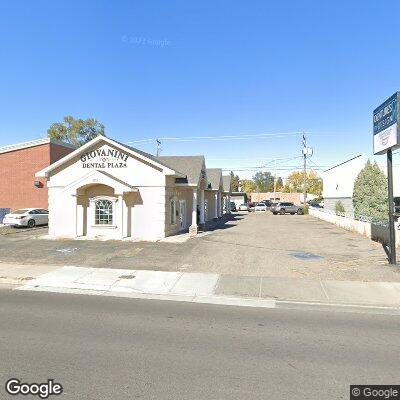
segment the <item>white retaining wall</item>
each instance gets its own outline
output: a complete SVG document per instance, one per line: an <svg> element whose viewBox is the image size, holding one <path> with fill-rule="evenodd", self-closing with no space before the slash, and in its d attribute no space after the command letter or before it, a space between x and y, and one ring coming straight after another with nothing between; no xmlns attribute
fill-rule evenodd
<svg viewBox="0 0 400 400"><path fill-rule="evenodd" d="M346 217L339 216L332 213L325 212L320 210L309 207L309 215L313 216L322 220L329 222L349 231L355 232L370 238L375 241L382 242L388 240L388 228L366 222L356 220ZM398 230L395 230L396 236L396 246L400 245L400 234Z"/></svg>

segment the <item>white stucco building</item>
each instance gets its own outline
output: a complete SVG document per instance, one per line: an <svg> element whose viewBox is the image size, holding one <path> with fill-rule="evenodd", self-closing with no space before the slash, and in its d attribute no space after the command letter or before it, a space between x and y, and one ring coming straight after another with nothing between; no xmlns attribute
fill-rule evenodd
<svg viewBox="0 0 400 400"><path fill-rule="evenodd" d="M330 168L323 172L323 186L324 208L330 210L334 211L336 202L340 200L344 206L346 212L350 213L354 213L353 204L353 195L354 183L359 173L366 165L368 158L363 153ZM400 194L400 165L393 165L393 174L394 196L399 198ZM378 163L379 167L381 168L385 175L387 175L387 166L383 163Z"/></svg>
<svg viewBox="0 0 400 400"><path fill-rule="evenodd" d="M192 234L196 234L199 226L203 226L208 220L220 218L223 212L222 202L229 198L231 188L224 187L223 183L228 177L222 177L221 170L207 170L203 156L156 157L103 136L99 136L48 167L38 172L35 176L48 178L49 204L49 235L53 237L80 238L78 237L117 239L131 238L137 240L158 240L188 229Z"/></svg>

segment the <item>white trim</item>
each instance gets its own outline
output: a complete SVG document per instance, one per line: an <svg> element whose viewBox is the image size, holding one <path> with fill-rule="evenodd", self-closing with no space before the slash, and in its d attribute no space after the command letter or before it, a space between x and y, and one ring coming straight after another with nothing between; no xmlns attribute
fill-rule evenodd
<svg viewBox="0 0 400 400"><path fill-rule="evenodd" d="M184 175L176 171L157 162L150 158L146 157L130 148L127 147L111 139L101 135L100 135L95 138L80 147L66 156L62 158L56 162L45 168L35 174L36 177L48 177L50 172L57 168L68 161L71 160L78 155L84 152L95 144L102 141L110 145L114 146L118 148L122 148L125 152L143 161L145 161L159 168L168 175L175 175L184 177Z"/></svg>
<svg viewBox="0 0 400 400"><path fill-rule="evenodd" d="M47 138L36 139L30 141L13 144L0 147L0 154L19 150L32 147L38 146L49 143L65 147L67 148L76 149L76 147L71 144L67 143L47 137Z"/></svg>

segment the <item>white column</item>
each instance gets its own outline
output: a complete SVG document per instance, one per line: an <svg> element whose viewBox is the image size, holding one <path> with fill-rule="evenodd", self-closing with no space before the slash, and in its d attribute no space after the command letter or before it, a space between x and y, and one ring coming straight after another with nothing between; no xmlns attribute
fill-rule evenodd
<svg viewBox="0 0 400 400"><path fill-rule="evenodd" d="M122 239L124 236L124 213L123 198L123 194L119 194L121 195L118 195L118 213L119 219L118 217L119 223L118 221L119 229L119 234Z"/></svg>
<svg viewBox="0 0 400 400"><path fill-rule="evenodd" d="M214 196L214 218L218 218L218 193L215 193Z"/></svg>
<svg viewBox="0 0 400 400"><path fill-rule="evenodd" d="M218 192L218 217L222 217L222 199L221 192Z"/></svg>
<svg viewBox="0 0 400 400"><path fill-rule="evenodd" d="M227 207L226 205L227 214L230 214L231 213L230 206L230 194L228 194L226 200L227 198L226 202L227 200Z"/></svg>
<svg viewBox="0 0 400 400"><path fill-rule="evenodd" d="M78 223L79 225L78 214L79 214L78 207L78 195L73 195L73 196L75 199L75 216L74 214L75 222L75 237L81 236L79 234L79 228Z"/></svg>
<svg viewBox="0 0 400 400"><path fill-rule="evenodd" d="M200 190L200 224L204 224L205 222L205 213L204 196L204 190Z"/></svg>
<svg viewBox="0 0 400 400"><path fill-rule="evenodd" d="M122 196L122 204L123 222L123 237L128 237L128 207Z"/></svg>
<svg viewBox="0 0 400 400"><path fill-rule="evenodd" d="M197 230L197 187L193 189L192 202L192 219L191 228Z"/></svg>
<svg viewBox="0 0 400 400"><path fill-rule="evenodd" d="M84 236L83 235L84 228L83 230L84 223L84 216L83 205L81 204L77 204L79 203L79 199L77 196L76 213L76 237Z"/></svg>

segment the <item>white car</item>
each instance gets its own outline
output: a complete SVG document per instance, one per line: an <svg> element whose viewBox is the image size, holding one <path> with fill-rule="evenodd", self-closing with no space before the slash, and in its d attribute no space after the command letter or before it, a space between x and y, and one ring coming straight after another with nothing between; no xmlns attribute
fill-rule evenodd
<svg viewBox="0 0 400 400"><path fill-rule="evenodd" d="M239 211L249 211L249 208L247 204L241 204L239 207Z"/></svg>
<svg viewBox="0 0 400 400"><path fill-rule="evenodd" d="M32 228L38 225L44 225L48 224L48 210L36 208L26 208L22 209L16 210L8 214L6 214L3 220L3 224L7 225L18 226L26 226Z"/></svg>
<svg viewBox="0 0 400 400"><path fill-rule="evenodd" d="M259 202L261 203L257 203L254 209L255 212L265 212L267 211L267 207L265 203Z"/></svg>

